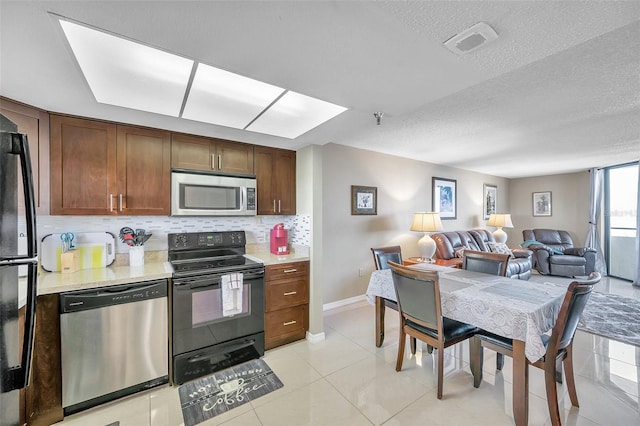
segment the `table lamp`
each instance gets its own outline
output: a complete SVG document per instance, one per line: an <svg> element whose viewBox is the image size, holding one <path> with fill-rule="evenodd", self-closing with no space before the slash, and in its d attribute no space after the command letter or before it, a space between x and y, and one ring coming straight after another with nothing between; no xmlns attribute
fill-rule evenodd
<svg viewBox="0 0 640 426"><path fill-rule="evenodd" d="M502 230L503 227L508 228L513 228L510 214L496 214L498 213L490 215L487 225L497 227L493 234L495 241L501 243L506 243L508 237L505 231Z"/></svg>
<svg viewBox="0 0 640 426"><path fill-rule="evenodd" d="M423 261L431 262L436 250L436 242L430 237L429 232L439 231L443 229L442 223L438 212L419 212L414 214L413 221L410 230L413 231L424 232L424 236L418 241L419 250Z"/></svg>

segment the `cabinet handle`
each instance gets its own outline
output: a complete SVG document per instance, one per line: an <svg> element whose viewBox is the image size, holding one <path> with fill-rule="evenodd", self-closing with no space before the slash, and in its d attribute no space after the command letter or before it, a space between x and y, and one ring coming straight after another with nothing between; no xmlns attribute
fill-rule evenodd
<svg viewBox="0 0 640 426"><path fill-rule="evenodd" d="M123 210L123 194L119 194L119 211L122 212Z"/></svg>
<svg viewBox="0 0 640 426"><path fill-rule="evenodd" d="M292 321L291 321L283 323L284 326L292 325L297 323L298 322L294 320Z"/></svg>
<svg viewBox="0 0 640 426"><path fill-rule="evenodd" d="M211 166L212 170L215 170L215 154L211 154Z"/></svg>
<svg viewBox="0 0 640 426"><path fill-rule="evenodd" d="M110 208L110 212L113 212L113 194L110 194L109 197Z"/></svg>
<svg viewBox="0 0 640 426"><path fill-rule="evenodd" d="M278 213L281 213L281 200L278 200Z"/></svg>
<svg viewBox="0 0 640 426"><path fill-rule="evenodd" d="M274 198L273 203L273 211L275 214L276 210L276 201Z"/></svg>
<svg viewBox="0 0 640 426"><path fill-rule="evenodd" d="M297 291L290 291L292 292L287 292L283 293L284 296L293 295L297 294Z"/></svg>
<svg viewBox="0 0 640 426"><path fill-rule="evenodd" d="M218 170L222 170L221 159L221 155L218 155Z"/></svg>
<svg viewBox="0 0 640 426"><path fill-rule="evenodd" d="M295 268L291 269L289 269L283 270L283 273L290 273L297 272L297 269Z"/></svg>

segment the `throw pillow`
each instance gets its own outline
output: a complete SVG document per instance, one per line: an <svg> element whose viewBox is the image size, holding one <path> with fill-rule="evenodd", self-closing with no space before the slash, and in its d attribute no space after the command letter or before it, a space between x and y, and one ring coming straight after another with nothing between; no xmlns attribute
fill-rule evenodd
<svg viewBox="0 0 640 426"><path fill-rule="evenodd" d="M492 252L496 253L507 254L512 258L514 258L515 257L512 252L507 246L505 243L490 242L486 242Z"/></svg>

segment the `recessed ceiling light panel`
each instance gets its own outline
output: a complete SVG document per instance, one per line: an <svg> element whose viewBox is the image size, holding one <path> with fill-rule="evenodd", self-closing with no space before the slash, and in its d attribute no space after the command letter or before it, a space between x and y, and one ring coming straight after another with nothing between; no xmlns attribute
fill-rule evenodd
<svg viewBox="0 0 640 426"><path fill-rule="evenodd" d="M203 64L199 63L182 116L184 118L235 128L243 129L248 124L284 92L284 89L259 81Z"/></svg>
<svg viewBox="0 0 640 426"><path fill-rule="evenodd" d="M248 127L247 130L294 139L319 125L344 112L347 108L304 95L294 92L289 91L284 95Z"/></svg>
<svg viewBox="0 0 640 426"><path fill-rule="evenodd" d="M64 20L60 19L60 23L78 63L95 97L98 102L178 117L180 111L193 65L193 61L188 59Z"/></svg>

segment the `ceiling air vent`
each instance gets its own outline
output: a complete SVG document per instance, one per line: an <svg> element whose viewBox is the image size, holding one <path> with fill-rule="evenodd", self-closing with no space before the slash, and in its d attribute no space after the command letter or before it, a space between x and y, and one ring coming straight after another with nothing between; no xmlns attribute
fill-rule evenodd
<svg viewBox="0 0 640 426"><path fill-rule="evenodd" d="M484 22L480 22L456 35L444 42L444 45L453 52L459 55L467 54L475 50L496 39L498 36L494 29Z"/></svg>

